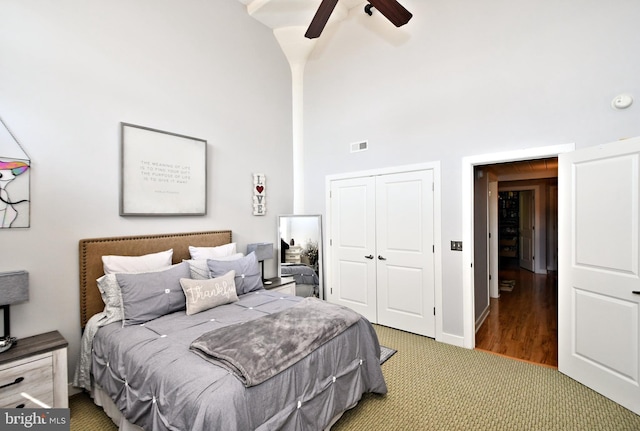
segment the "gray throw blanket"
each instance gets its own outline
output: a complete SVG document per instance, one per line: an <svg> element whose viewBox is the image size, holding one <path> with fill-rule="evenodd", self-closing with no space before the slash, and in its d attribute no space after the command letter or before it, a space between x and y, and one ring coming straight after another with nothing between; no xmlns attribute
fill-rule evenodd
<svg viewBox="0 0 640 431"><path fill-rule="evenodd" d="M323 344L342 332L359 320L361 316L349 309L314 298L305 298L296 305L288 309L247 322L228 326L205 333L191 343L190 349L212 363L222 366L232 372L248 387L257 385L277 374L299 361Z"/></svg>

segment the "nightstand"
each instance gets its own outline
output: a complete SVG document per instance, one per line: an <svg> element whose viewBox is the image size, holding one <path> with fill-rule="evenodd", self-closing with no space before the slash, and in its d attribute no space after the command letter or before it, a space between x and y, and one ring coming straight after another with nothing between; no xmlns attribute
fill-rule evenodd
<svg viewBox="0 0 640 431"><path fill-rule="evenodd" d="M299 264L301 261L302 246L290 246L290 248L286 250L285 251L285 262L288 263L295 263Z"/></svg>
<svg viewBox="0 0 640 431"><path fill-rule="evenodd" d="M275 277L267 280L267 281L271 281L271 284L264 284L265 289L273 291L281 292L289 294L294 295L296 294L295 285L296 287L295 281L293 277Z"/></svg>
<svg viewBox="0 0 640 431"><path fill-rule="evenodd" d="M45 404L54 408L68 408L67 349L68 343L57 330L26 338L19 339L16 345L7 351L0 354L0 408L43 408L39 405L19 394L26 393Z"/></svg>

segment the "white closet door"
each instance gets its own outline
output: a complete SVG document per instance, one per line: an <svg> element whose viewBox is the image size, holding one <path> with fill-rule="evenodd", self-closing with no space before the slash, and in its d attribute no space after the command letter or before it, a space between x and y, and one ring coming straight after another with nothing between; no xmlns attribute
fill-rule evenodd
<svg viewBox="0 0 640 431"><path fill-rule="evenodd" d="M435 283L434 260L434 207L433 170L420 171L376 176L376 228L377 251L375 258L377 263L377 309L378 323L388 326L431 337L435 337L434 294Z"/></svg>
<svg viewBox="0 0 640 431"><path fill-rule="evenodd" d="M375 179L371 176L351 179L331 181L331 219L330 234L331 260L328 291L328 301L346 306L360 313L373 323L377 323L376 310L376 260L374 259L376 251L375 236Z"/></svg>

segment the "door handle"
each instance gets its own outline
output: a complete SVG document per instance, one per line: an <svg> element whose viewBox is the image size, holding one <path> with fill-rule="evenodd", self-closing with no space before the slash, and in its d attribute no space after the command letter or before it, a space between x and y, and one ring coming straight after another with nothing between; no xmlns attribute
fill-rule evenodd
<svg viewBox="0 0 640 431"><path fill-rule="evenodd" d="M384 260L382 261L386 260L386 258L380 255L378 255L378 260Z"/></svg>
<svg viewBox="0 0 640 431"><path fill-rule="evenodd" d="M633 294L637 294L640 295L640 291L632 291Z"/></svg>
<svg viewBox="0 0 640 431"><path fill-rule="evenodd" d="M375 257L372 255L368 255L364 257L367 259L372 259Z"/></svg>

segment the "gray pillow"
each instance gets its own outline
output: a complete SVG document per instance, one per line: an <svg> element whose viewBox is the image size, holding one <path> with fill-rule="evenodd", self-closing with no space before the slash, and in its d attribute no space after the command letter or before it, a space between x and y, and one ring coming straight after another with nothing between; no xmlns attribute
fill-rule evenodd
<svg viewBox="0 0 640 431"><path fill-rule="evenodd" d="M180 278L189 278L190 272L188 263L184 262L163 271L138 274L115 274L121 290L124 316L123 326L139 324L173 312L185 309L186 305L186 299L180 283Z"/></svg>
<svg viewBox="0 0 640 431"><path fill-rule="evenodd" d="M251 252L246 256L236 260L229 261L211 260L207 260L207 262L212 278L221 277L231 270L235 271L235 282L237 295L241 295L256 290L264 288L260 269L255 253Z"/></svg>
<svg viewBox="0 0 640 431"><path fill-rule="evenodd" d="M207 263L207 259L192 259L188 260L182 260L189 263L190 267L191 275L191 279L201 280L205 280L211 278L210 271ZM222 257L218 258L213 258L213 260L221 260L225 261L236 260L244 257L244 253L236 253L229 256Z"/></svg>

